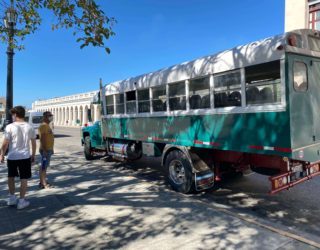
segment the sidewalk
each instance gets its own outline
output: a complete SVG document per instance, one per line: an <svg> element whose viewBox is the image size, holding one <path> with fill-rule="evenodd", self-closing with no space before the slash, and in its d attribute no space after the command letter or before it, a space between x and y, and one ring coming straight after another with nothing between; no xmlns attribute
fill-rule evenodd
<svg viewBox="0 0 320 250"><path fill-rule="evenodd" d="M153 183L144 181L117 169L122 163L108 163L98 160L89 163L85 161L81 155L61 155L54 155L49 175L55 188L48 190L37 190L38 179L35 175L30 183L29 199L31 203L30 207L20 211L6 206L5 199L7 194L6 179L6 167L0 167L0 249L16 248L27 249L59 249L63 248L108 249L236 249L314 249L304 244L251 224L206 206L187 197L183 197L160 186Z"/></svg>

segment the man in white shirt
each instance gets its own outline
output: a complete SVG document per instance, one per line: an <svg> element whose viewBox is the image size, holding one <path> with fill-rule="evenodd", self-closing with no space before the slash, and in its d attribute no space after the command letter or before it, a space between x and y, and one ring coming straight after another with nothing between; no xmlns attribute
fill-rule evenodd
<svg viewBox="0 0 320 250"><path fill-rule="evenodd" d="M30 205L30 201L25 200L25 196L27 189L27 185L28 181L31 177L31 164L34 160L36 149L36 134L32 126L28 123L24 121L25 115L25 109L21 106L17 106L10 110L12 117L13 123L6 126L4 134L4 140L1 148L0 161L4 163L4 156L9 146L7 158L8 174L8 178L9 196L7 204L10 206L17 205L17 209L22 209ZM15 195L15 177L20 176L20 197L19 202ZM30 155L30 141L32 148L32 155Z"/></svg>

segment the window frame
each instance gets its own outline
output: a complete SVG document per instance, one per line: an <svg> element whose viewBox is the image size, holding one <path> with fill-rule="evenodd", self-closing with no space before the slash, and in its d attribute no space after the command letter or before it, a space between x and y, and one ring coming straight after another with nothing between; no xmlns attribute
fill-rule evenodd
<svg viewBox="0 0 320 250"><path fill-rule="evenodd" d="M305 61L299 60L295 60L294 62L293 60L292 75L293 73L292 78L292 85L295 92L300 93L306 93L309 89L309 80L308 67L307 63L303 62ZM296 63L304 64L306 71L305 70L306 74L306 89L302 91L298 90L295 86L294 82L296 81L294 81L295 75L295 67Z"/></svg>
<svg viewBox="0 0 320 250"><path fill-rule="evenodd" d="M125 94L123 93L116 93L118 94L114 94L115 111L115 114L124 114L126 113L125 104ZM117 101L117 95L121 96L122 94L123 96L123 102L118 104ZM123 111L122 113L118 113L118 106L122 104L123 106Z"/></svg>
<svg viewBox="0 0 320 250"><path fill-rule="evenodd" d="M312 4L312 2L309 6L309 10L308 23L308 28L314 30L316 30L316 26L315 28L317 22L320 22L320 16L318 19L316 16L316 12L319 11L320 11L320 3L318 3Z"/></svg>
<svg viewBox="0 0 320 250"><path fill-rule="evenodd" d="M106 104L106 111L108 115L114 115L115 113L115 102L114 98L115 94L110 94L112 95L107 95L105 96ZM111 97L113 102L113 104L109 104L108 106L107 97ZM113 112L112 114L108 114L108 107L112 107L111 106L113 107Z"/></svg>
<svg viewBox="0 0 320 250"><path fill-rule="evenodd" d="M166 113L168 110L168 87L167 89L168 84L162 84L160 85L155 86L151 87L150 86L151 91L151 95L152 97L151 101L152 113L158 114L162 113ZM154 95L153 90L156 88L164 88L165 92L165 96L166 106L165 110L159 111L155 111L153 105L153 101L156 100L162 100L158 98L159 99L154 99Z"/></svg>
<svg viewBox="0 0 320 250"><path fill-rule="evenodd" d="M149 86L150 111L145 113L138 113L138 90L147 89L140 86L143 88L129 90L129 88L124 86L119 88L120 92L111 90L113 94L124 94L124 107L125 111L124 114L118 114L103 116L106 117L118 118L143 117L160 117L194 115L205 115L243 113L268 112L271 111L284 111L286 108L286 89L285 58L280 58L273 61L279 60L280 64L280 93L280 102L276 103L272 103L258 104L246 106L246 97L244 93L246 88L245 81L245 67L237 68L223 72L213 73L208 73L203 75L193 76L186 80L172 82L160 84L159 83L153 84ZM214 107L214 90L215 92L214 84L217 76L228 74L231 72L236 72L238 71L240 75L240 87L231 90L237 90L241 91L241 106ZM191 81L198 79L205 78L209 77L210 97L210 108L206 109L188 109L188 104L190 106L189 99L187 99L187 90ZM185 96L186 100L186 110L169 110L169 86L178 83L185 83L185 95L178 95L181 96ZM156 111L153 108L154 94L154 90L159 88L165 91L165 99L160 99L166 102L166 110ZM136 113L127 113L127 108L126 93L130 92L135 90L136 100ZM267 63L267 61L257 63L248 65L248 66L252 66ZM143 86L149 85L148 83ZM189 90L188 94L190 94Z"/></svg>
<svg viewBox="0 0 320 250"><path fill-rule="evenodd" d="M243 66L244 72L244 77L245 101L244 105L247 107L253 106L251 107L257 106L274 105L278 105L282 103L283 97L283 90L284 92L282 85L284 80L283 79L283 75L282 68L284 67L282 63L282 60L275 60L273 61L265 62L248 66L244 67ZM272 83L266 84L266 82L256 83L255 83L249 86L254 87L259 87L269 85L274 85L272 86L279 85L280 89L280 97L279 95L280 100L279 102L261 103L250 103L249 105L247 98L247 90L248 86L246 84L246 68L248 67L252 67L264 64L272 63L276 62L279 62L279 67L280 65L279 72L279 76L280 74L279 81L281 82L277 83Z"/></svg>
<svg viewBox="0 0 320 250"><path fill-rule="evenodd" d="M231 108L236 108L243 107L242 96L243 96L242 89L243 82L242 81L242 68L238 68L236 69L227 71L215 74L213 74L213 90L211 94L213 95L213 109L224 110L222 109ZM216 89L215 85L217 77L224 75L226 75L232 73L236 73L234 72L239 72L240 74L240 84L239 88L228 89L227 87L226 91L233 91L240 90L241 98L241 105L239 106L232 106L220 107L216 107L215 102L215 93L220 93L224 91L220 89L222 89L225 87L218 87L218 90L216 91L217 87Z"/></svg>
<svg viewBox="0 0 320 250"><path fill-rule="evenodd" d="M124 92L125 94L125 114L132 115L139 113L136 111L138 111L137 108L138 104L137 106L137 90L135 89L136 90L131 90ZM127 106L128 102L133 103L135 103L135 105L133 105L135 108L134 107L135 111L136 112L128 113L128 107L127 109L128 105ZM135 100L128 101L127 94L130 92L134 92L135 94Z"/></svg>
<svg viewBox="0 0 320 250"><path fill-rule="evenodd" d="M144 114L149 113L151 113L150 98L151 100L150 93L150 88L146 88L142 89L137 89L136 92L138 93L136 93L138 108L137 113L141 114L146 113ZM140 102L145 102L143 103L148 102L149 104L149 111L147 112L140 112L139 110L139 106ZM149 99L145 100L140 101L139 96L139 91L148 91L148 98Z"/></svg>
<svg viewBox="0 0 320 250"><path fill-rule="evenodd" d="M211 79L213 75L214 74L211 74L207 75L191 78L188 81L188 98L187 103L189 103L189 109L190 111L199 110L207 110L212 109L211 101L212 97L211 89L212 89L211 83ZM207 78L208 80L208 86L209 102L210 100L209 107L207 108L201 108L201 107L196 109L192 109L190 103L190 98L194 95L191 95L190 91L190 87L192 83L192 81L201 80L199 79L204 79Z"/></svg>
<svg viewBox="0 0 320 250"><path fill-rule="evenodd" d="M166 84L167 86L167 111L171 113L174 112L190 111L188 110L187 109L187 85L187 80L180 80L182 81L178 81ZM185 109L181 109L173 110L170 109L170 99L175 98L176 98L179 97L180 99L184 97L185 99ZM177 85L179 84L184 84L184 93L185 91L184 95L179 95L171 96L170 98L170 86Z"/></svg>

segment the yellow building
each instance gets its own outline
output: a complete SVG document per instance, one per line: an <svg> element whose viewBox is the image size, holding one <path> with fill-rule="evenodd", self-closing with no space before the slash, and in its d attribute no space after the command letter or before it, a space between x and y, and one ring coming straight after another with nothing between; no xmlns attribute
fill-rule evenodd
<svg viewBox="0 0 320 250"><path fill-rule="evenodd" d="M320 0L286 0L285 5L285 32L297 29L304 29L306 28L320 30Z"/></svg>

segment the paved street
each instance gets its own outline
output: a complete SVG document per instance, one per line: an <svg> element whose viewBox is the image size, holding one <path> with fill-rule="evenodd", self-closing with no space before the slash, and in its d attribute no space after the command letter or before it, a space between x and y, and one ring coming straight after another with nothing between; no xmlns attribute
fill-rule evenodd
<svg viewBox="0 0 320 250"><path fill-rule="evenodd" d="M267 195L268 187L267 178L256 174L235 178L225 183L217 191L190 195L182 195L174 192L166 185L158 160L145 159L132 163L106 162L100 158L87 163L82 155L80 141L80 129L56 128L56 154L53 159L49 177L55 188L48 190L37 189L38 177L36 173L37 165L33 167L35 173L30 185L29 198L32 206L21 211L6 206L5 199L7 194L6 179L6 167L0 167L0 248L41 249L79 248L100 249L245 249L317 249L307 244L320 245L320 212L318 208L319 200L318 191L320 187L320 178L301 185L289 191L273 196Z"/></svg>

